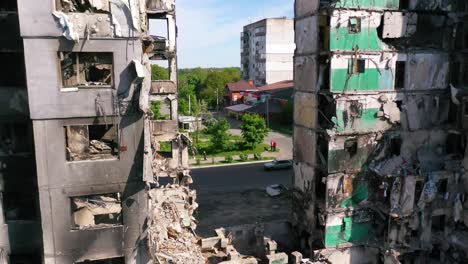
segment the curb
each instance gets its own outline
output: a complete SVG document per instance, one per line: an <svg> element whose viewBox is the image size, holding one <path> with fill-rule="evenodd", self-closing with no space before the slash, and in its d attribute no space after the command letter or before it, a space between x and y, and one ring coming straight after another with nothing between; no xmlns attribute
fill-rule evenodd
<svg viewBox="0 0 468 264"><path fill-rule="evenodd" d="M248 162L242 162L230 164L225 164L209 165L203 166L205 165L195 166L190 165L190 170L194 170L198 169L207 168L224 167L235 166L245 165L254 164L264 163L274 161L270 159L271 160L267 160Z"/></svg>

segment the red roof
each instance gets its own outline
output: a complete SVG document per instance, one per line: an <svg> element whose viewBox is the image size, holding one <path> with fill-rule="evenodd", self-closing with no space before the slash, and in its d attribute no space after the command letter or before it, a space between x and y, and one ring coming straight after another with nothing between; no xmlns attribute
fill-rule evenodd
<svg viewBox="0 0 468 264"><path fill-rule="evenodd" d="M284 80L286 81L282 81L275 83L274 83L260 87L258 87L258 90L263 91L267 91L285 89L294 88L294 81L292 80Z"/></svg>
<svg viewBox="0 0 468 264"><path fill-rule="evenodd" d="M226 85L228 89L232 92L252 91L256 91L258 90L255 86L250 84L248 81L243 80L233 83L229 83Z"/></svg>

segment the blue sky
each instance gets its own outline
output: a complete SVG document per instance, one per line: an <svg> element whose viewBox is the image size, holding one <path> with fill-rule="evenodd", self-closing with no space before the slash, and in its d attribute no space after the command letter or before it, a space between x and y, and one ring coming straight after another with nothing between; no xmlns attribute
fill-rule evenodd
<svg viewBox="0 0 468 264"><path fill-rule="evenodd" d="M291 18L293 17L293 4L294 0L238 0L234 1L222 0L177 0L177 21L179 33L178 38L178 56L179 68L206 67L221 67L234 66L238 67L240 64L240 33L244 25L251 23L264 18L285 16Z"/></svg>

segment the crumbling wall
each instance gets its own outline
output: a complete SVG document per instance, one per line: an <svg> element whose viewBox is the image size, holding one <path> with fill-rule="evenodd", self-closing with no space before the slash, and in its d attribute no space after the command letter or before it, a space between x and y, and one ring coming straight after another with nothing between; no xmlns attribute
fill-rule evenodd
<svg viewBox="0 0 468 264"><path fill-rule="evenodd" d="M295 186L300 195L294 196L296 232L304 250L318 261L337 263L375 263L382 258L387 263L414 261L426 262L432 259L443 262L466 262L466 251L456 241L462 241L468 226L462 225L465 206L464 197L468 189L464 188L466 140L463 111L464 55L452 56L453 49L461 46L455 42L466 33L457 25L466 18L455 13L466 10L463 3L446 1L410 1L407 7L400 1L340 1L332 5L325 1L308 1L296 0L296 36L295 89L296 105L294 138ZM320 7L309 2L321 2Z"/></svg>

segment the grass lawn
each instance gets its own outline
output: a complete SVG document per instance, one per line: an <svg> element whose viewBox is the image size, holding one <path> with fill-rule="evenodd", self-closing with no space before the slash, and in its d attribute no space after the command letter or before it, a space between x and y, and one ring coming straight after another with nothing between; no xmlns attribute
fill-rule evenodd
<svg viewBox="0 0 468 264"><path fill-rule="evenodd" d="M252 159L248 159L247 161L243 161L238 159L236 159L231 162L223 161L213 163L211 162L205 163L193 164L190 166L194 167L212 165L217 165L234 164L243 163L255 161L259 161L260 160ZM273 160L276 158L272 157L262 157L261 161Z"/></svg>

